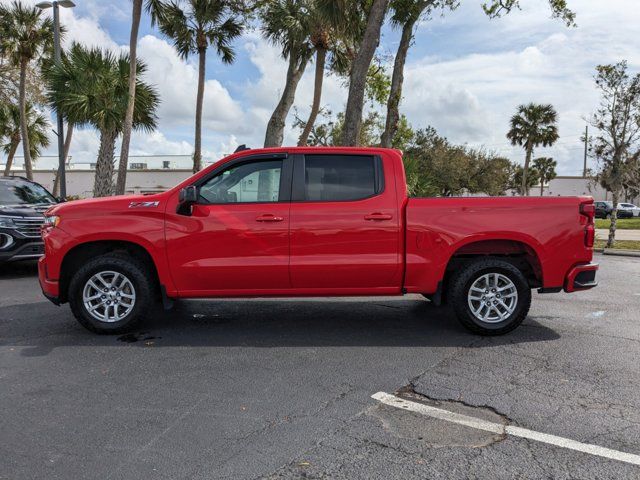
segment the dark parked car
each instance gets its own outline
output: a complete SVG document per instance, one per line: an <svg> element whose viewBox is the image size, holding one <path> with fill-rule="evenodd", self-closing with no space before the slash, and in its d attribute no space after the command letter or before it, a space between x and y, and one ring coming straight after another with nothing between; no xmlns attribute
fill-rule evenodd
<svg viewBox="0 0 640 480"><path fill-rule="evenodd" d="M0 177L0 264L10 261L17 260L34 259L39 257L44 253L40 230L44 220L43 212L57 202L56 198L43 187L36 183L21 177Z"/></svg>
<svg viewBox="0 0 640 480"><path fill-rule="evenodd" d="M606 219L610 218L613 210L613 206L612 202L608 201L595 201L596 214L596 218ZM617 219L628 218L633 218L633 212L629 210L617 209Z"/></svg>

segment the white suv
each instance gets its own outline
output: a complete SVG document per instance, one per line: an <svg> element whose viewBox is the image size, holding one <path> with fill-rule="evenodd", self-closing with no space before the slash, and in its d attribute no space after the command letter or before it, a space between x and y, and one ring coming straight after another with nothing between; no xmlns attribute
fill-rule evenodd
<svg viewBox="0 0 640 480"><path fill-rule="evenodd" d="M623 210L630 211L634 217L636 217L640 216L640 207L637 206L633 204L627 203L619 203L618 206L618 210Z"/></svg>

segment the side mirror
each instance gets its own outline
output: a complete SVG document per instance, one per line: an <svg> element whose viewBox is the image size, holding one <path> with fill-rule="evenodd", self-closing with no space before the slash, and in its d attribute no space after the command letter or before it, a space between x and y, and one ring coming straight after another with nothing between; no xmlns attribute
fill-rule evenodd
<svg viewBox="0 0 640 480"><path fill-rule="evenodd" d="M179 195L179 203L188 203L192 204L197 202L198 192L195 186L191 185L184 188L180 190Z"/></svg>
<svg viewBox="0 0 640 480"><path fill-rule="evenodd" d="M197 202L198 198L198 191L196 186L191 185L184 188L180 190L178 199L179 203L177 213L183 215L191 215L191 206Z"/></svg>

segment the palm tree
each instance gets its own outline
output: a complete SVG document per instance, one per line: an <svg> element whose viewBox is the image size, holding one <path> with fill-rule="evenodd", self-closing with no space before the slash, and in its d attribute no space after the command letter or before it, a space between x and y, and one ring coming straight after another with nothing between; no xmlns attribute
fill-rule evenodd
<svg viewBox="0 0 640 480"><path fill-rule="evenodd" d="M533 166L537 174L538 178L540 182L540 196L543 196L544 192L544 185L556 177L556 170L557 162L553 158L545 157L541 157L533 160Z"/></svg>
<svg viewBox="0 0 640 480"><path fill-rule="evenodd" d="M281 48L282 57L288 61L285 85L280 98L267 124L264 147L274 147L282 145L286 118L293 104L297 87L309 60L313 54L314 48L309 36L309 10L307 1L293 0L275 0L268 3L261 13L262 21L262 33L270 41Z"/></svg>
<svg viewBox="0 0 640 480"><path fill-rule="evenodd" d="M128 101L129 59L128 55L123 54L118 57L113 54L96 48L88 49L75 43L59 65L53 66L47 75L49 87L48 99L52 106L60 111L70 123L79 126L92 126L100 130L100 144L96 167L94 189L93 193L96 198L113 194L114 152L116 139L123 129ZM155 113L159 100L156 90L151 86L137 79L134 107L133 129L151 130L155 128L157 119ZM146 65L139 60L136 67L137 73L145 73Z"/></svg>
<svg viewBox="0 0 640 480"><path fill-rule="evenodd" d="M510 176L509 188L515 191L519 195L525 195L525 190L523 190L522 183L524 168L520 165L516 163L511 163L510 168L509 176ZM535 186L536 180L538 176L537 171L533 168L529 168L529 169L526 181L527 181L527 190Z"/></svg>
<svg viewBox="0 0 640 480"><path fill-rule="evenodd" d="M128 163L128 158L133 121L133 117L135 100L135 91L137 74L136 70L137 64L137 43L143 0L133 0L132 19L129 48L130 66L128 90L128 98L127 109L123 129L122 140L116 185L116 195L120 195L124 194L126 182L126 178ZM160 0L146 0L145 5L146 12L151 13L152 25L155 25L161 4ZM68 151L66 145L64 150Z"/></svg>
<svg viewBox="0 0 640 480"><path fill-rule="evenodd" d="M28 179L33 179L31 155L31 150L29 144L26 90L27 76L27 68L34 59L38 59L43 53L51 50L53 43L53 34L52 21L47 18L42 18L42 11L36 7L27 7L17 0L13 0L9 6L0 5L0 55L8 57L13 65L20 68L19 95L20 125L24 156L26 174Z"/></svg>
<svg viewBox="0 0 640 480"><path fill-rule="evenodd" d="M308 119L298 141L298 145L302 146L306 145L311 130L319 112L327 53L331 45L331 29L321 14L317 9L313 9L313 2L311 2L311 10L309 16L310 43L315 51L315 66L314 89L312 105Z"/></svg>
<svg viewBox="0 0 640 480"><path fill-rule="evenodd" d="M408 51L414 37L414 27L422 15L428 13L436 7L454 9L458 6L458 0L391 0L391 6L393 13L391 20L393 26L402 30L400 40L395 57L389 97L387 103L387 111L385 127L381 137L381 147L391 148L400 122L399 105L402 98L402 88L404 80L404 69Z"/></svg>
<svg viewBox="0 0 640 480"><path fill-rule="evenodd" d="M308 139L320 111L322 91L325 68L328 62L331 70L337 73L343 73L348 70L349 58L349 48L358 36L359 31L353 23L349 23L346 18L327 15L321 0L311 0L308 4L308 14L306 20L310 43L315 55L315 65L314 88L312 105L307 121L302 123L304 127L298 141L299 146L307 145Z"/></svg>
<svg viewBox="0 0 640 480"><path fill-rule="evenodd" d="M198 54L198 82L196 104L195 133L193 165L194 173L200 170L202 166L201 138L202 122L202 111L205 81L206 59L206 53L209 46L213 47L224 63L231 64L235 58L235 53L230 43L242 34L244 26L240 18L236 15L235 4L228 0L183 0L161 5L157 14L158 25L162 33L171 38L179 56L186 60L191 54Z"/></svg>
<svg viewBox="0 0 640 480"><path fill-rule="evenodd" d="M527 175L531 159L534 149L541 145L545 147L553 145L558 140L559 136L557 126L557 114L553 106L549 104L544 105L531 103L527 105L521 105L517 108L517 112L511 119L510 124L511 128L507 134L507 138L511 141L512 145L516 145L524 147L526 155L522 178L521 191L528 196L529 192L529 187L527 181Z"/></svg>
<svg viewBox="0 0 640 480"><path fill-rule="evenodd" d="M359 135L362 124L362 116L364 105L365 88L370 65L379 42L381 29L390 0L372 0L368 10L366 27L363 34L350 72L349 89L345 113L345 118L342 145L353 146L358 144ZM346 0L335 1L337 10L352 7L351 2Z"/></svg>
<svg viewBox="0 0 640 480"><path fill-rule="evenodd" d="M19 106L12 104L7 104L0 107L0 138L6 138L6 141L1 146L7 157L4 174L6 176L10 175L14 157L21 140L21 131L20 110ZM33 160L40 156L42 148L48 147L50 143L48 135L48 130L50 126L46 116L37 111L31 103L26 103L26 110L28 137L28 142L30 151L30 155Z"/></svg>

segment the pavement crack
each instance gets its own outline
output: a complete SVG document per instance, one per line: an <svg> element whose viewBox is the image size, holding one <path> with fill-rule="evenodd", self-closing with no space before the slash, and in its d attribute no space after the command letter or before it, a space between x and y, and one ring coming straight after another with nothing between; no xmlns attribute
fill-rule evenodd
<svg viewBox="0 0 640 480"><path fill-rule="evenodd" d="M507 425L514 424L514 421L506 414L497 410L495 407L487 404L475 404L467 402L461 399L441 398L431 397L425 394L416 391L414 384L411 383L395 391L395 395L410 400L426 401L428 403L434 403L438 404L447 403L455 403L469 408L489 410L504 420L502 424Z"/></svg>

